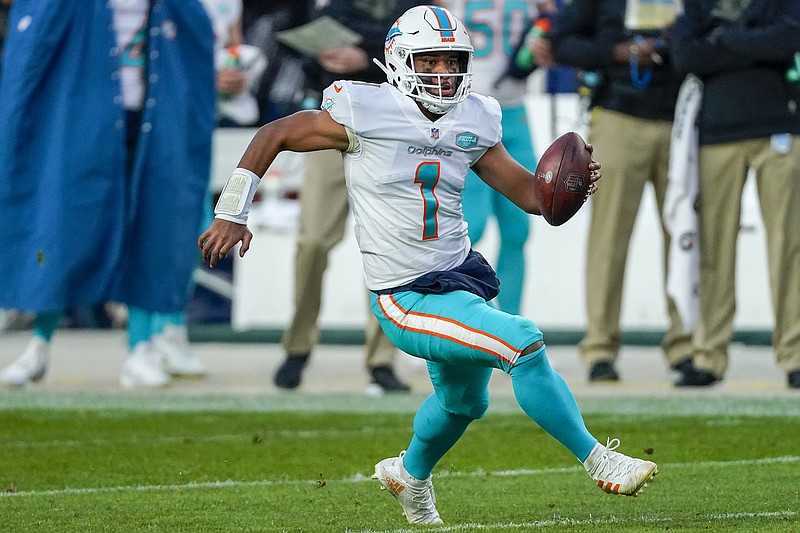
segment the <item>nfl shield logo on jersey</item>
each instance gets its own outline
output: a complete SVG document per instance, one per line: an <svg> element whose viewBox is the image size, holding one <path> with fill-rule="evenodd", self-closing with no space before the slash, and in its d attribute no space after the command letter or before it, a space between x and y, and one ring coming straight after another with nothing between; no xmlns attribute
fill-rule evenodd
<svg viewBox="0 0 800 533"><path fill-rule="evenodd" d="M431 139L435 140L440 138L440 130L437 128L431 128Z"/></svg>

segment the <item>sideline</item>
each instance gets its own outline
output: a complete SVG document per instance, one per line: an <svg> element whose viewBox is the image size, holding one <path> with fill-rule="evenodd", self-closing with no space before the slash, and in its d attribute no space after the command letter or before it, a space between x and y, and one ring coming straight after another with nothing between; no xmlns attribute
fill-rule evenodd
<svg viewBox="0 0 800 533"><path fill-rule="evenodd" d="M365 395L326 393L316 394L300 393L256 394L186 394L177 392L117 393L59 393L43 392L33 393L12 390L0 395L0 411L31 409L60 410L106 410L164 412L252 412L257 413L295 411L322 412L383 413L414 413L426 396L418 394L402 395L387 395L365 399ZM758 397L744 396L677 395L673 397L627 396L604 396L575 394L583 415L608 415L618 417L744 416L751 417L779 417L800 418L800 403L795 396ZM493 397L488 413L522 413L515 399L509 396Z"/></svg>

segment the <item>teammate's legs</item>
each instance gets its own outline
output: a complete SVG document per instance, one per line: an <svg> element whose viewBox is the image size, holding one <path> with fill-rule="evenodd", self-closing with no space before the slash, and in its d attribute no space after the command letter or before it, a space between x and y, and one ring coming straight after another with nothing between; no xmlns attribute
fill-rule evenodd
<svg viewBox="0 0 800 533"><path fill-rule="evenodd" d="M524 246L528 239L530 231L530 216L500 193L492 190L492 210L497 221L500 239L496 271L501 283L501 289L496 301L501 309L512 314L520 314L526 267ZM524 105L517 106L504 106L502 119L503 135L502 141L509 154L523 166L533 172L537 163L530 133L528 119Z"/></svg>
<svg viewBox="0 0 800 533"><path fill-rule="evenodd" d="M170 313L152 313L150 330L153 346L160 356L164 370L172 376L200 377L206 374L206 368L204 363L195 357L191 352L188 333L186 312L182 311Z"/></svg>
<svg viewBox="0 0 800 533"><path fill-rule="evenodd" d="M140 343L149 341L151 336L151 313L139 307L133 306L128 306L128 322L127 326L128 332L128 341L130 350L133 351Z"/></svg>
<svg viewBox="0 0 800 533"><path fill-rule="evenodd" d="M54 333L58 327L62 312L45 312L43 313L38 313L34 321L33 330L33 335L40 338L46 342L50 342Z"/></svg>
<svg viewBox="0 0 800 533"><path fill-rule="evenodd" d="M491 213L491 195L492 189L481 180L474 172L470 170L465 178L465 187L462 193L462 210L464 215L464 219L468 225L468 235L473 247L479 242L483 235L489 217Z"/></svg>
<svg viewBox="0 0 800 533"><path fill-rule="evenodd" d="M22 354L13 361L0 372L0 382L16 387L21 387L30 382L37 382L43 379L48 367L51 355L50 342L53 335L58 326L62 312L45 312L36 314L33 329L33 335Z"/></svg>
<svg viewBox="0 0 800 533"><path fill-rule="evenodd" d="M500 309L511 314L520 314L526 267L525 251L524 247L529 235L530 227L530 216L511 202L504 196L493 190L492 207L497 221L500 239L496 272L498 277L501 281L500 291L497 297L497 304Z"/></svg>
<svg viewBox="0 0 800 533"><path fill-rule="evenodd" d="M154 313L136 306L128 306L128 339L130 351L128 356L123 364L120 377L120 383L124 388L145 387L159 387L167 385L171 379L164 369L159 355L151 342L153 333L152 329Z"/></svg>

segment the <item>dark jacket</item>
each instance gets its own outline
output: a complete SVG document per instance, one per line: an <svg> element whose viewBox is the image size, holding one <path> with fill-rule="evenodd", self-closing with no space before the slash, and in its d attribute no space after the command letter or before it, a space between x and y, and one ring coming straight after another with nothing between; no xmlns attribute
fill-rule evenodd
<svg viewBox="0 0 800 533"><path fill-rule="evenodd" d="M328 4L318 12L316 16L327 15L362 36L363 40L358 46L367 52L369 64L365 70L348 73L331 73L322 69L312 57L308 60L306 71L308 87L320 93L334 81L344 78L375 83L386 81L386 76L372 61L373 57L384 62L384 46L386 35L396 19L410 8L422 4L430 3L417 0L331 0Z"/></svg>
<svg viewBox="0 0 800 533"><path fill-rule="evenodd" d="M711 144L770 136L775 133L800 134L800 114L797 109L800 98L800 87L792 88L786 80L785 74L794 53L800 50L800 0L753 0L740 12L731 7L725 12L725 6L734 4L717 0L685 0L685 14L675 22L672 53L675 66L685 73L692 72L704 81L704 93L699 128L700 144Z"/></svg>
<svg viewBox="0 0 800 533"><path fill-rule="evenodd" d="M681 80L672 70L667 53L662 55L665 60L663 64L654 66L651 80L644 89L635 87L630 67L615 63L613 59L614 44L632 39L634 35L624 27L625 0L573 0L564 6L555 19L551 39L555 60L561 64L577 67L586 71L594 71L599 74L600 84L594 89L591 105L613 110L641 118L669 121L673 120L675 104ZM641 32L641 36L654 36L653 32ZM636 75L644 77L644 71Z"/></svg>

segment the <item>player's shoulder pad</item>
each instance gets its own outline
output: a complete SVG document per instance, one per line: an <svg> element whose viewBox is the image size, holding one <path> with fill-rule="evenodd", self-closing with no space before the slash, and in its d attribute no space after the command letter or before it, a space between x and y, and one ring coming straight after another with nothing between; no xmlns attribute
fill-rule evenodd
<svg viewBox="0 0 800 533"><path fill-rule="evenodd" d="M377 84L365 82L348 80L337 80L325 89L322 96L321 109L326 111L338 122L355 131L359 131L367 118L381 107L375 105L376 98L385 98L387 88L386 84Z"/></svg>
<svg viewBox="0 0 800 533"><path fill-rule="evenodd" d="M470 92L465 100L459 105L463 107L464 114L474 121L478 123L487 139L492 139L491 145L496 144L502 139L502 111L500 105L496 99L492 97L473 92Z"/></svg>
<svg viewBox="0 0 800 533"><path fill-rule="evenodd" d="M503 116L499 102L494 97L473 92L470 92L467 97L466 101L471 102L471 104L479 107L483 109L488 113L493 116L500 118Z"/></svg>
<svg viewBox="0 0 800 533"><path fill-rule="evenodd" d="M369 97L374 97L377 91L382 89L382 85L373 83L349 80L336 80L323 91L323 97L321 105L322 109L329 110L330 107L336 104L343 99L349 100L356 104Z"/></svg>

